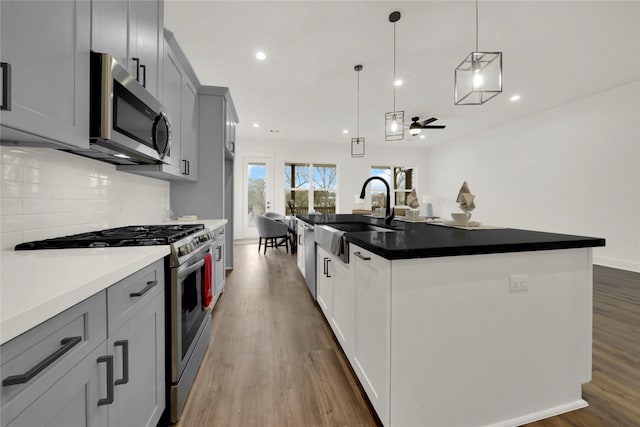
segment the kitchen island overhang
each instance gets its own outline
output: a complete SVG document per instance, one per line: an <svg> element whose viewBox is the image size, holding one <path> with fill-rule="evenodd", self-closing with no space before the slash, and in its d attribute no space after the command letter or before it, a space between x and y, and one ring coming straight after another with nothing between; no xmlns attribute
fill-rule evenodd
<svg viewBox="0 0 640 427"><path fill-rule="evenodd" d="M424 224L394 224L396 233L346 233L350 253L346 279L340 277L339 286L344 287L351 279L352 293L334 289L333 300L339 295L353 295L353 313L346 315L321 306L344 351L383 424L390 426L516 426L587 406L582 398L581 385L591 380L592 330L592 247L604 246L604 239L520 230L485 230L469 231ZM375 224L376 219L355 215L331 215L302 219L312 223L362 221ZM351 316L353 324L337 322ZM362 274L367 268L373 268L372 274ZM511 287L516 279L522 288ZM367 309L374 302L376 310ZM373 332L367 325L375 325Z"/></svg>

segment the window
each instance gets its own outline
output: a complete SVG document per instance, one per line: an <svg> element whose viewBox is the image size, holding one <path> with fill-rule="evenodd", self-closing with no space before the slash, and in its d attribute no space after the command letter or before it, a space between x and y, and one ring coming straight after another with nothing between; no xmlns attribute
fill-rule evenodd
<svg viewBox="0 0 640 427"><path fill-rule="evenodd" d="M371 176L378 176L382 178L389 184L391 192L392 200L391 206L404 206L406 203L406 197L414 189L415 181L415 168L395 166L371 166ZM378 180L375 180L370 183L371 205L372 210L383 206L386 196L386 188L383 183Z"/></svg>
<svg viewBox="0 0 640 427"><path fill-rule="evenodd" d="M289 202L293 201L296 214L305 214L309 212L328 213L336 213L337 186L336 165L328 164L285 163L284 175L285 205L285 212L290 213L288 206Z"/></svg>

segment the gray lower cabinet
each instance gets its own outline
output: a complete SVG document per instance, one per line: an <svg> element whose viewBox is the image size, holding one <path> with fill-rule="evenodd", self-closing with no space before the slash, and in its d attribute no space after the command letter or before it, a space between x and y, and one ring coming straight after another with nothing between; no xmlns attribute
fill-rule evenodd
<svg viewBox="0 0 640 427"><path fill-rule="evenodd" d="M213 245L213 259L214 263L213 268L213 289L215 300L223 293L224 289L226 273L225 264L225 227L223 226L215 231L215 235Z"/></svg>
<svg viewBox="0 0 640 427"><path fill-rule="evenodd" d="M89 148L89 65L90 33L90 3L86 1L53 0L49 1L4 1L0 1L0 59L2 63L2 86L8 89L2 95L1 118L1 140L4 145L11 144L60 147L65 148Z"/></svg>
<svg viewBox="0 0 640 427"><path fill-rule="evenodd" d="M2 345L0 351L2 385L1 390L0 427L45 427L94 426L98 427L135 426L156 426L165 407L164 362L164 260L160 260Z"/></svg>
<svg viewBox="0 0 640 427"><path fill-rule="evenodd" d="M107 299L109 326L108 348L114 359L114 403L108 406L110 426L118 426L155 427L165 407L165 395L164 372L165 367L164 306L164 272L162 259L117 284L107 289Z"/></svg>

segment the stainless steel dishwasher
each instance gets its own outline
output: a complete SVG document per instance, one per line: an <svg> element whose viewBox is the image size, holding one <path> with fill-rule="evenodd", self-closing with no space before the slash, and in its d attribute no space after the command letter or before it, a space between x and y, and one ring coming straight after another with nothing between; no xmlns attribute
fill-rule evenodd
<svg viewBox="0 0 640 427"><path fill-rule="evenodd" d="M316 299L316 251L314 237L314 226L306 223L302 221L304 233L304 256L305 281L314 299Z"/></svg>

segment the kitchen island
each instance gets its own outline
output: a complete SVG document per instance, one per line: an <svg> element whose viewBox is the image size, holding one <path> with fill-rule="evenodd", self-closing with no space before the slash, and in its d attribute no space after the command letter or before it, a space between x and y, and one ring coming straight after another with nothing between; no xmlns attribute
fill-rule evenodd
<svg viewBox="0 0 640 427"><path fill-rule="evenodd" d="M347 232L344 236L348 253L347 262L321 247L317 248L318 303L383 424L389 426L515 426L587 406L581 395L581 385L591 380L592 274L592 247L604 246L604 239L508 229L471 231L422 223L395 222L386 226L384 220L358 215L306 215L299 218L314 225L362 222L395 229L390 232Z"/></svg>

